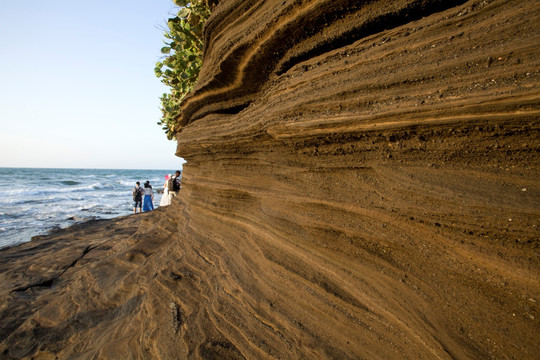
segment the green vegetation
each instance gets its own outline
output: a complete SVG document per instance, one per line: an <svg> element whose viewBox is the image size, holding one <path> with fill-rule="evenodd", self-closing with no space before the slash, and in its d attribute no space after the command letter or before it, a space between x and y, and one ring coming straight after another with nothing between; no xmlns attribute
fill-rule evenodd
<svg viewBox="0 0 540 360"><path fill-rule="evenodd" d="M176 122L181 114L180 104L184 98L194 87L197 81L202 62L203 40L203 26L211 11L204 0L173 0L174 3L180 7L176 17L168 19L168 29L165 33L165 46L160 50L166 57L161 61L156 63L155 74L165 84L171 88L170 94L164 93L161 99L162 118L158 123L165 132L169 140L173 139L175 132L179 130Z"/></svg>

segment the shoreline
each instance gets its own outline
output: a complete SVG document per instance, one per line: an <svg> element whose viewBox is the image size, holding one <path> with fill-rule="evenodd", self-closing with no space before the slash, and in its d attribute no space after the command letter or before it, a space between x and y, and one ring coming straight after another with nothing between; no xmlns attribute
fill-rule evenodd
<svg viewBox="0 0 540 360"><path fill-rule="evenodd" d="M161 196L157 191L163 184L163 171L129 170L30 170L13 169L0 171L1 200L0 223L0 247L5 247L29 241L32 236L44 235L59 228L65 228L79 222L97 219L105 219L132 214L133 206L131 191L136 181L143 179L151 181L155 188L154 192L156 207L159 203ZM39 178L31 175L36 173L40 174Z"/></svg>
<svg viewBox="0 0 540 360"><path fill-rule="evenodd" d="M35 241L39 241L45 238L60 234L65 231L71 231L76 230L80 228L84 228L98 222L107 221L111 220L112 221L121 219L133 215L133 213L126 215L120 215L109 218L82 219L80 220L69 218L64 221L72 221L73 223L68 225L64 227L58 226L54 226L50 229L40 234L34 235L30 237L30 239L17 242L13 244L3 245L5 246L0 247L0 252L6 249L23 245Z"/></svg>

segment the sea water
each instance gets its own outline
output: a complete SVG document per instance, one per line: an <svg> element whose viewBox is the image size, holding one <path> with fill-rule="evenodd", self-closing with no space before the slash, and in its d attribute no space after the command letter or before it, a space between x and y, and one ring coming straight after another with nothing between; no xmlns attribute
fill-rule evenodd
<svg viewBox="0 0 540 360"><path fill-rule="evenodd" d="M63 228L78 222L96 219L105 219L129 214L133 212L132 190L138 180L143 185L148 179L154 190L154 207L158 207L162 194L156 191L163 188L166 174L173 173L177 169L165 170L114 170L92 169L56 169L0 168L0 248L31 240L32 236L45 234L52 230Z"/></svg>

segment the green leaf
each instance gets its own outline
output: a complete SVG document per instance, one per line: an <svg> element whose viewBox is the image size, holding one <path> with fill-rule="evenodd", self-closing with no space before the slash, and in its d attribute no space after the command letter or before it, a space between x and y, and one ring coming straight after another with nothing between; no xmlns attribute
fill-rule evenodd
<svg viewBox="0 0 540 360"><path fill-rule="evenodd" d="M190 15L192 11L191 10L190 8L184 7L178 13L178 17L183 18L185 18Z"/></svg>

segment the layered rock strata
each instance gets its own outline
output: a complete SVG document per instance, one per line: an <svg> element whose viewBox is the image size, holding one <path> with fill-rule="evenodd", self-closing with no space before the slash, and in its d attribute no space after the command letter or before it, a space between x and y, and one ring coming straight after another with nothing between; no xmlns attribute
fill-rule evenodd
<svg viewBox="0 0 540 360"><path fill-rule="evenodd" d="M124 358L283 359L531 359L538 357L540 283L539 84L540 56L539 3L521 0L452 1L224 0L219 2L207 24L205 59L198 86L184 103L177 153L189 161L184 168L183 189L171 207L159 209L152 214L96 224L94 229L73 229L0 253L24 265L2 268L2 318L12 321L1 329L3 357L12 358L36 355L81 358ZM74 247L80 250L69 256L56 256L49 278L41 275L45 266L34 255L41 246L40 254L65 254Z"/></svg>
<svg viewBox="0 0 540 360"><path fill-rule="evenodd" d="M200 264L204 273L223 274L236 285L214 292L211 303L234 313L217 319L217 328L229 335L243 355L260 356L256 351L281 357L350 358L533 358L538 355L538 244L539 209L538 182L540 37L534 26L539 22L539 5L521 1L372 1L361 4L351 1L227 2L221 3L207 27L207 50L200 84L184 105L183 130L178 136L178 154L188 160L182 205L194 237L204 239L212 262ZM254 322L256 330L242 330L242 324ZM240 276L237 269L250 269Z"/></svg>

